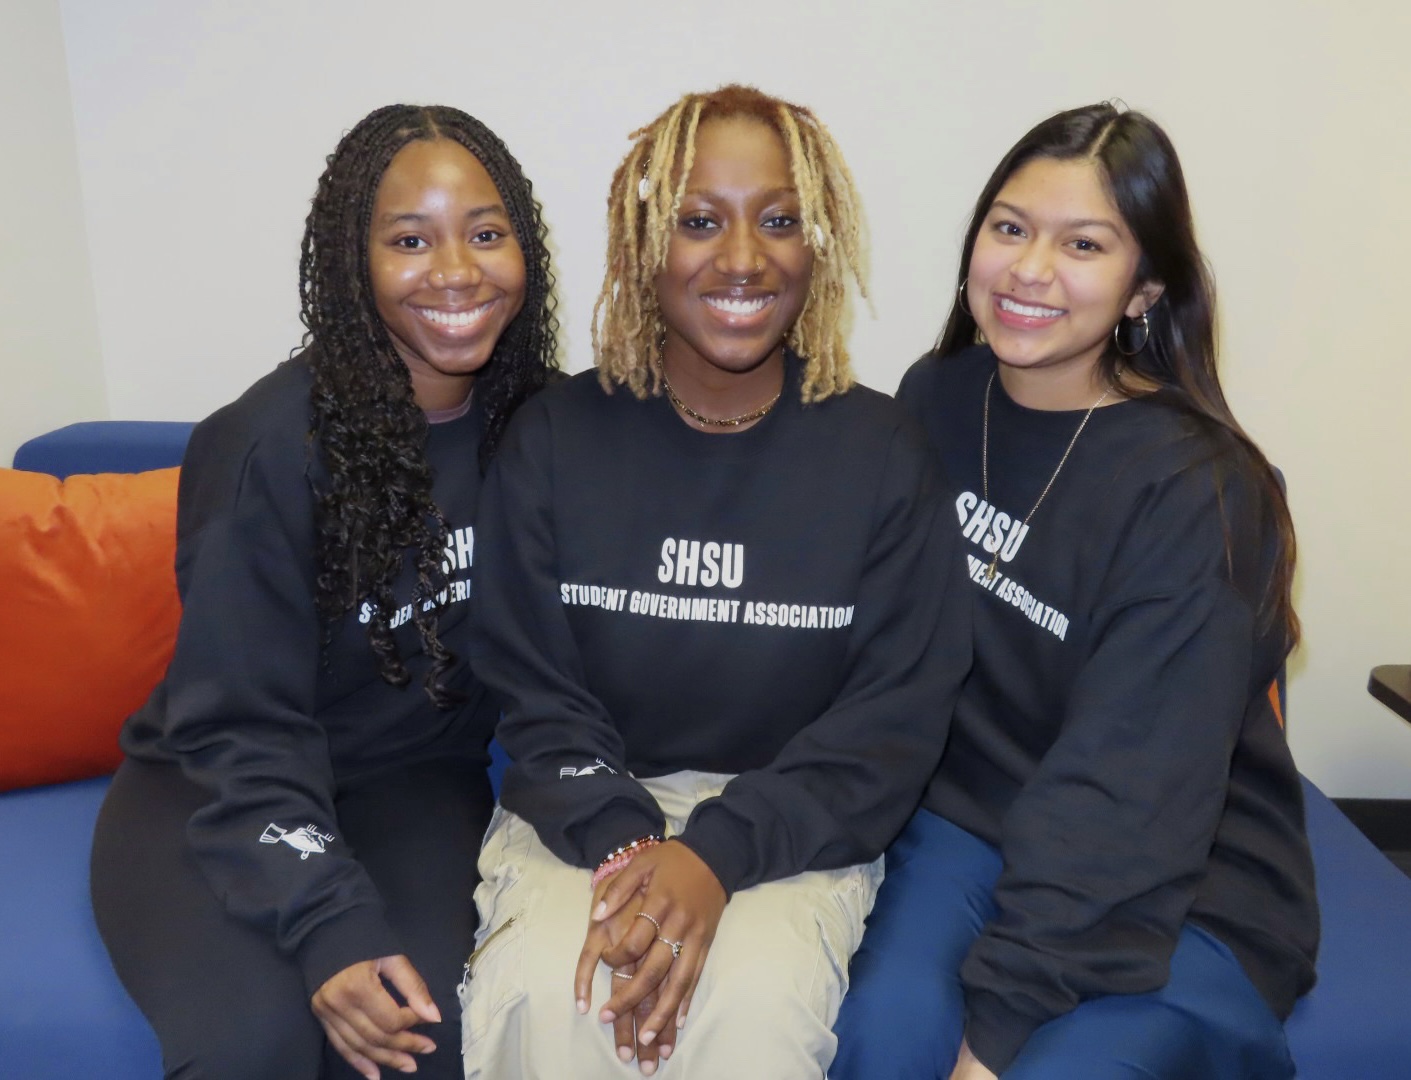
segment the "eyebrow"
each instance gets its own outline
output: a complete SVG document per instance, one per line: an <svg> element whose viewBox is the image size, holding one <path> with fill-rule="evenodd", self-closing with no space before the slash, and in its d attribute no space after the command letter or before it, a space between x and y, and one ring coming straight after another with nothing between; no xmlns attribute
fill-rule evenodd
<svg viewBox="0 0 1411 1080"><path fill-rule="evenodd" d="M405 212L396 214L389 213L384 215L381 220L381 224L421 223L430 219L428 215L412 212ZM501 215L508 216L506 209L502 204L496 203L473 208L465 214L466 219L470 220L497 213Z"/></svg>
<svg viewBox="0 0 1411 1080"><path fill-rule="evenodd" d="M764 199L772 199L787 196L797 196L797 189L792 186L786 186L768 190L760 194ZM716 192L707 189L693 188L688 188L684 194L712 199L720 197Z"/></svg>
<svg viewBox="0 0 1411 1080"><path fill-rule="evenodd" d="M1120 234L1122 230L1112 221L1105 219L1077 219L1064 222L1065 227L1072 228L1082 228L1101 227ZM1031 216L1020 207L1002 200L995 200L990 209L1001 208L1017 216L1027 219Z"/></svg>

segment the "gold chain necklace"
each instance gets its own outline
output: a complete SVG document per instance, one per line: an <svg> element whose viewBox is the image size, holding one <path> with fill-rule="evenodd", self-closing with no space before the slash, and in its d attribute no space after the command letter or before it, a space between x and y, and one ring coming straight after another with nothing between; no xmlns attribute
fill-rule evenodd
<svg viewBox="0 0 1411 1080"><path fill-rule="evenodd" d="M1069 442L1053 473L1031 509L1021 524L1021 531L1026 528L1035 513L1049 492L1069 457L1078 439L1095 410L1102 404L1113 391L1114 386L1110 385L1088 409ZM982 498L989 504L988 481L988 434L991 391L997 373L993 370L986 386L983 415L982 456ZM986 582L992 582L997 575L997 566L1003 544L999 544L987 569Z"/></svg>
<svg viewBox="0 0 1411 1080"><path fill-rule="evenodd" d="M768 414L781 398L783 386L768 403L754 410L734 417L719 419L705 416L697 412L678 397L671 386L665 372L663 352L664 346L659 346L658 365L663 386L671 403L689 418L704 426L726 428L734 428L757 420Z"/></svg>

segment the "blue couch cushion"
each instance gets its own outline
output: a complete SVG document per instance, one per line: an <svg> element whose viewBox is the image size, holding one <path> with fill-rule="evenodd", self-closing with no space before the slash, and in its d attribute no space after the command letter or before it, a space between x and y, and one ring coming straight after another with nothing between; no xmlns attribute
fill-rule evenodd
<svg viewBox="0 0 1411 1080"><path fill-rule="evenodd" d="M89 901L89 854L97 812L110 780L104 778L6 793L0 801L0 969L0 1015L3 1019L0 1056L0 1075L31 1080L69 1080L102 1077L106 1080L157 1080L162 1074L159 1048L154 1034L115 976L96 928Z"/></svg>

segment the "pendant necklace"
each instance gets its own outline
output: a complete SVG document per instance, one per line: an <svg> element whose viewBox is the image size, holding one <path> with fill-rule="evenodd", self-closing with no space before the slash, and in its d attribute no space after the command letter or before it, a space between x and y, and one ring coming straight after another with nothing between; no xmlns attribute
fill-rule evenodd
<svg viewBox="0 0 1411 1080"><path fill-rule="evenodd" d="M1109 397L1115 386L1109 385L1098 399L1088 409L1069 442L1053 473L1031 509L1021 523L1021 531L1025 529L1052 487L1094 411ZM992 371L986 386L983 415L982 440L982 497L989 504L988 479L988 431L991 394L997 371ZM997 566L1003 545L999 544L987 569L985 580L987 584L993 581L997 575Z"/></svg>

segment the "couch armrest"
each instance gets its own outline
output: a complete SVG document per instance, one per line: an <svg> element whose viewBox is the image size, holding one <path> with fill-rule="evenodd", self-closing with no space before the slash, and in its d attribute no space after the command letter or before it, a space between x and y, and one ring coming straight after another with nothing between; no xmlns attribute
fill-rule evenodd
<svg viewBox="0 0 1411 1080"><path fill-rule="evenodd" d="M141 472L180 465L194 422L133 421L97 421L72 424L36 437L21 445L14 455L14 469L47 473L62 479L74 473Z"/></svg>

